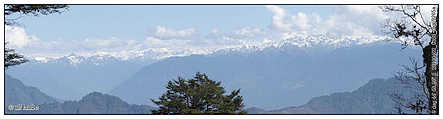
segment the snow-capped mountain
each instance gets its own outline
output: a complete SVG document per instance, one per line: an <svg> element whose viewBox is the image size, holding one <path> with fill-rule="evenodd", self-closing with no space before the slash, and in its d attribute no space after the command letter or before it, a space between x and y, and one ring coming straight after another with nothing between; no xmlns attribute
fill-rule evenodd
<svg viewBox="0 0 443 119"><path fill-rule="evenodd" d="M303 33L292 33L284 33L283 36L280 40L271 40L267 39L259 40L242 40L240 44L236 45L228 45L213 47L203 47L181 48L156 48L136 49L117 51L96 51L84 53L70 53L66 55L54 57L38 56L32 56L27 58L37 63L64 63L69 62L69 64L76 65L80 63L99 65L102 65L108 62L123 61L150 63L163 59L173 57L196 55L207 55L217 53L228 53L232 52L241 53L249 53L262 50L266 48L276 48L293 47L306 48L306 50L317 49L331 49L363 45L368 45L392 43L393 42L400 43L399 40L390 40L390 37L372 35L364 36L339 36L332 34L312 34L308 35Z"/></svg>
<svg viewBox="0 0 443 119"><path fill-rule="evenodd" d="M180 76L186 78L192 77L192 74L196 72L203 72L208 74L211 79L223 82L223 85L228 89L242 89L242 94L245 98L246 105L251 105L268 108L278 108L289 105L298 105L306 103L311 97L329 94L335 92L351 91L366 83L368 80L376 78L389 78L394 73L400 69L402 64L408 64L408 60L410 56L419 56L419 50L412 48L402 50L400 45L397 41L391 42L385 41L383 37L373 37L375 39L368 39L372 37L339 37L338 41L329 39L326 36L308 37L294 36L278 42L273 42L269 41L265 43L254 45L246 45L218 50L210 55L193 55L181 57L173 57L164 59L144 67L128 80L123 83L112 90L112 93L131 103L147 103L145 99L155 98L165 91L164 85L170 80ZM325 37L322 39L314 39Z"/></svg>
<svg viewBox="0 0 443 119"><path fill-rule="evenodd" d="M54 57L44 57L40 56L30 57L26 57L34 63L68 63L75 66L75 65L82 64L104 65L107 63L112 63L121 61L126 62L134 62L145 63L149 64L156 61L166 58L177 56L187 56L193 54L210 54L204 50L195 50L191 49L177 50L171 50L167 48L161 48L155 49L151 49L135 50L128 51L112 52L107 52L99 51L92 53L70 53L64 56Z"/></svg>
<svg viewBox="0 0 443 119"><path fill-rule="evenodd" d="M307 57L302 61L313 62L308 57L320 57L335 58L335 55L324 55L329 53L340 52L345 57L352 57L345 54L353 49L361 49L364 47L372 47L368 50L378 50L374 47L380 47L387 48L383 44L390 44L390 51L397 52L392 50L399 49L400 45L390 42L385 41L383 37L336 37L332 35L308 35L292 33L288 33L282 40L272 40L266 39L258 41L245 41L240 45L227 45L223 47L195 47L186 49L174 48L156 48L138 49L109 52L103 51L98 51L87 53L71 53L63 56L55 57L45 57L39 56L29 57L30 62L7 69L7 74L21 79L25 84L37 87L50 95L53 95L65 100L75 100L92 91L100 91L104 92L115 91L117 86L122 87L122 83L133 77L141 68L149 66L153 63L161 62L165 60L174 63L171 59L176 59L180 57L189 57L185 59L191 60L197 58L195 61L201 61L200 56L206 56L215 61L220 61L212 58L224 59L231 62L230 56L236 59L240 59L250 57L265 58L279 57L279 55L290 55L286 57L285 62L291 62L286 60L294 60L298 57ZM134 103L140 103L137 101L143 99L135 99L127 101ZM374 51L366 51L358 50L362 53L366 52L370 53ZM225 65L229 66L234 64L227 63ZM172 77L165 77L168 79L174 78ZM271 62L268 66L273 66ZM182 67L184 71L187 68ZM211 71L211 68L206 71ZM161 85L160 83L154 85ZM393 46L398 45L399 47Z"/></svg>

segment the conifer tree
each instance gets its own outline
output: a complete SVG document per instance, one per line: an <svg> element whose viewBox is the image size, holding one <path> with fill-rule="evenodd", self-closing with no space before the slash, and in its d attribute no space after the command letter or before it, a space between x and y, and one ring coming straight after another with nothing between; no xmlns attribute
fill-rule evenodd
<svg viewBox="0 0 443 119"><path fill-rule="evenodd" d="M179 76L177 80L169 81L167 86L167 90L164 94L160 96L158 101L153 99L150 100L160 107L156 110L152 110L152 114L246 114L247 112L241 109L244 107L243 100L242 96L239 95L240 89L232 91L229 95L224 95L226 91L221 85L221 81L216 81L210 80L206 74L202 74L197 72L195 76L191 79L186 80L180 77Z"/></svg>
<svg viewBox="0 0 443 119"><path fill-rule="evenodd" d="M4 53L5 65L4 63L5 68L9 68L8 67L17 65L27 62L28 60L24 58L24 56L17 53L16 53L14 49L7 48L5 47Z"/></svg>

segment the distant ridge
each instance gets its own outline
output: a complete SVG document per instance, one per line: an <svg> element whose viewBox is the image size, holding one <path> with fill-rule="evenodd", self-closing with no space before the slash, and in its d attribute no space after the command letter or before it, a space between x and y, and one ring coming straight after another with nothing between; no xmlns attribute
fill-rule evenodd
<svg viewBox="0 0 443 119"><path fill-rule="evenodd" d="M117 97L106 94L104 94L97 92L93 92L83 97L80 101L66 101L62 103L46 103L39 106L40 110L36 111L32 111L22 112L25 114L149 114L152 107L145 105L141 105L129 104Z"/></svg>
<svg viewBox="0 0 443 119"><path fill-rule="evenodd" d="M8 75L5 75L5 112L8 113L15 113L13 112L8 110L8 106L11 105L23 104L28 105L32 105L30 104L37 105L47 103L53 103L57 102L55 98L49 96L42 92L38 89L37 88L24 85L21 81L12 77Z"/></svg>
<svg viewBox="0 0 443 119"><path fill-rule="evenodd" d="M141 105L129 104L119 98L115 96L110 95L97 92L93 92L88 94L78 101L65 101L62 103L56 101L57 99L47 95L36 88L24 85L21 81L10 76L6 74L5 79L5 103L6 101L5 108L6 114L149 114L152 107L145 105ZM17 104L28 105L34 105L39 106L39 111L31 110L9 110L8 107L10 105L19 105Z"/></svg>
<svg viewBox="0 0 443 119"><path fill-rule="evenodd" d="M303 105L299 106L292 106L279 109L275 110L270 110L266 111L262 109L252 108L245 109L249 112L250 110L254 114L397 114L394 110L395 104L390 96L394 91L398 91L405 95L412 95L408 90L402 87L398 80L392 79L373 79L363 86L351 92L346 92L334 93L330 95L321 96L312 98L309 102Z"/></svg>

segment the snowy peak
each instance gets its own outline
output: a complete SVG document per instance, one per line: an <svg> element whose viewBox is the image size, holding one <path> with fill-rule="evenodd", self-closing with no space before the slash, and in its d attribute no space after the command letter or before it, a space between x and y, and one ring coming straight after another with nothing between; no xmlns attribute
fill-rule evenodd
<svg viewBox="0 0 443 119"><path fill-rule="evenodd" d="M388 43L387 41L392 38L389 38L391 37L372 35L352 36L340 36L332 34L327 33L325 34L319 34L307 35L303 33L296 33L292 32L294 33L285 33L283 39L284 39L284 43L289 43L296 46L301 47L331 47L335 48L344 47L349 47L357 45L362 45L378 43Z"/></svg>
<svg viewBox="0 0 443 119"><path fill-rule="evenodd" d="M77 55L74 53L67 54L69 55L58 57L32 57L27 59L31 59L31 62L38 63L67 63L71 65L77 65L81 63L97 65L103 65L110 62L115 62L120 60L112 56L107 55L103 55L85 56Z"/></svg>
<svg viewBox="0 0 443 119"><path fill-rule="evenodd" d="M81 63L88 63L96 65L101 65L107 62L123 61L152 62L171 57L177 57L195 55L195 54L199 55L222 54L237 53L246 54L271 48L276 49L284 50L287 48L294 48L310 49L315 48L332 49L346 47L350 47L370 44L375 45L393 43L386 40L390 37L372 35L362 36L339 36L332 34L320 34L308 35L305 33L298 33L293 32L284 34L280 40L274 40L266 39L254 41L243 42L242 45L229 45L222 47L209 47L201 48L203 47L187 48L155 48L137 49L117 51L99 51L84 53L70 53L64 56L56 57L34 57L28 58L39 63L58 62L67 62L70 64L75 65ZM395 39L394 42L399 43Z"/></svg>

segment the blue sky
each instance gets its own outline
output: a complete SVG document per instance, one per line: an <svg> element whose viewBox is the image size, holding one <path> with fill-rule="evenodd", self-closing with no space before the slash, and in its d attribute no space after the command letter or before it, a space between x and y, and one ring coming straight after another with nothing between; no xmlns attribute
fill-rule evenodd
<svg viewBox="0 0 443 119"><path fill-rule="evenodd" d="M107 38L113 36L125 39L144 39L148 31L158 25L180 29L183 28L193 27L198 28L198 32L204 34L208 33L215 28L224 31L228 31L240 28L246 26L265 28L269 26L272 21L272 13L264 7L260 5L251 5L247 6L233 5L222 6L218 5L205 6L201 5L180 6L176 5L156 5L152 6L136 5L85 5L72 5L68 11L61 14L39 17L24 17L21 21L25 28L30 34L34 34L42 40L60 39L65 40L70 40L83 39L92 37L103 38ZM307 6L280 6L294 11L312 12L316 11L320 14L328 15L327 11L332 9L337 6L314 7L306 5Z"/></svg>
<svg viewBox="0 0 443 119"><path fill-rule="evenodd" d="M171 51L192 50L192 52L203 51L253 44L262 44L282 40L301 35L309 36L315 34L334 34L340 37L350 36L355 37L365 36L382 37L381 26L387 17L375 6L349 6L319 5L315 6L309 5L285 5L281 6L245 5L191 5L187 6L179 5L71 5L68 11L63 13L37 17L29 16L23 17L19 20L20 26L6 26L6 41L9 41L12 47L28 56L60 56L72 53L89 54L96 52L112 52L117 55L122 51L130 51L153 48L162 48Z"/></svg>

